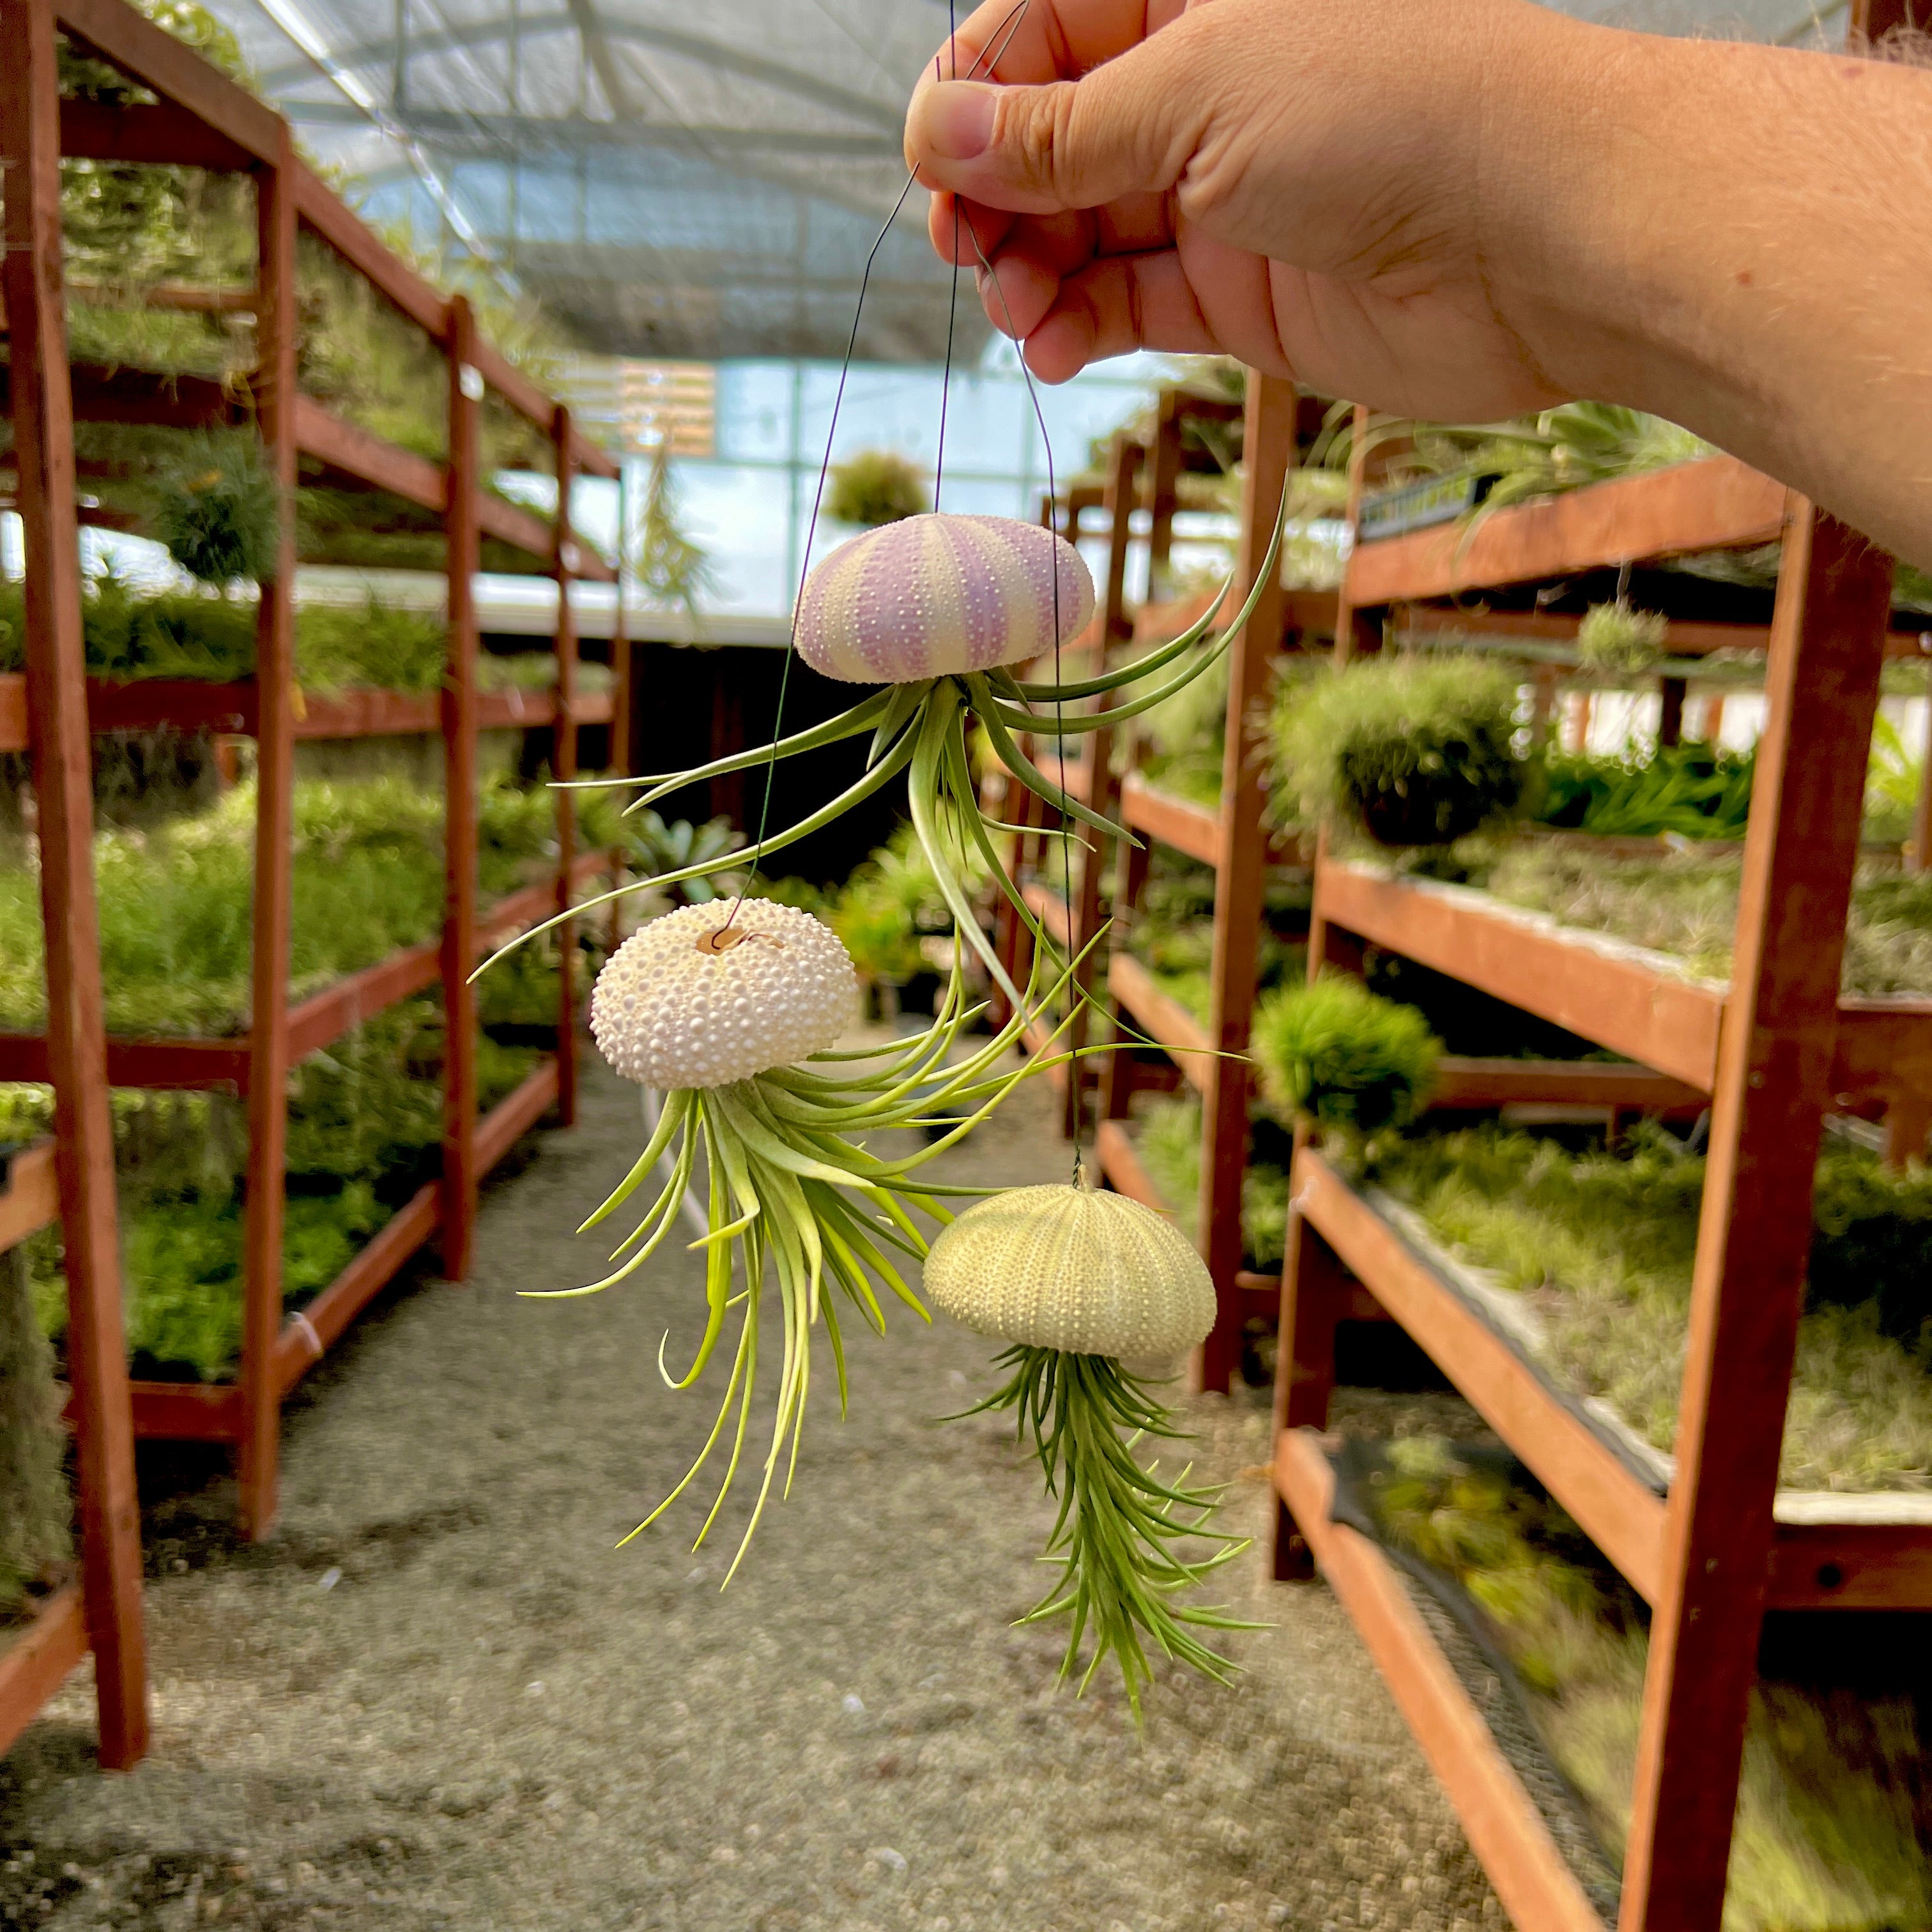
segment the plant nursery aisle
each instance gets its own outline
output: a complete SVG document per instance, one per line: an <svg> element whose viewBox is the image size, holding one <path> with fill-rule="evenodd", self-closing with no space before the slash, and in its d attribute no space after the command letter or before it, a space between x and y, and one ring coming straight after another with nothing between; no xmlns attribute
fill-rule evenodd
<svg viewBox="0 0 1932 1932"><path fill-rule="evenodd" d="M283 1514L265 1546L234 1543L228 1484L155 1503L148 1526L156 1745L130 1776L93 1768L91 1689L77 1677L0 1767L0 1926L461 1927L471 1932L648 1928L674 1932L1193 1932L1207 1928L1489 1928L1503 1922L1460 1830L1342 1614L1324 1588L1270 1586L1261 1546L1241 1558L1226 1594L1274 1628L1232 1639L1246 1671L1234 1690L1163 1672L1138 1737L1114 1684L1078 1700L1055 1682L1057 1632L1011 1626L1039 1588L1046 1508L1004 1422L934 1423L992 1386L989 1343L895 1310L886 1341L852 1336L853 1415L838 1424L828 1362L790 1502L773 1506L731 1588L718 1589L736 1534L694 1556L696 1505L618 1552L612 1547L681 1474L713 1412L659 1382L656 1354L688 1360L703 1299L696 1258L674 1249L621 1288L583 1302L520 1301L516 1288L574 1285L603 1249L570 1232L637 1151L636 1091L599 1071L586 1082L581 1129L553 1137L487 1196L469 1286L409 1285L314 1375L290 1416ZM1184 1402L1201 1474L1232 1480L1232 1514L1258 1535L1267 1523L1265 1395ZM1061 1169L1052 1092L1041 1082L953 1156L949 1177L1035 1181Z"/></svg>

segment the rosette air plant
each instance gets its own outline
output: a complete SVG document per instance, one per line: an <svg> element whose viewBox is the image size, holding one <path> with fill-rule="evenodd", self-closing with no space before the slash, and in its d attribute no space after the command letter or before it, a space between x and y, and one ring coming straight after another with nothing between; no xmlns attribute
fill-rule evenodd
<svg viewBox="0 0 1932 1932"><path fill-rule="evenodd" d="M1192 1349L1211 1329L1216 1306L1211 1277L1192 1245L1168 1220L1124 1196L1091 1190L1083 1172L1076 1183L1011 1190L967 1209L938 1236L926 1260L925 1288L934 1305L976 1330L1010 1345L999 1361L1009 1380L970 1412L1012 1411L1021 1439L1030 1439L1059 1508L1047 1550L1061 1567L1053 1586L1024 1622L1067 1617L1071 1626L1060 1674L1073 1674L1090 1634L1094 1650L1080 1680L1083 1690L1109 1655L1115 1658L1134 1712L1150 1672L1147 1644L1226 1683L1232 1666L1194 1634L1197 1629L1248 1628L1215 1611L1174 1600L1244 1547L1246 1540L1206 1527L1215 1493L1187 1486L1186 1470L1170 1480L1132 1453L1140 1437L1172 1438L1168 1414L1122 1361L1164 1362ZM1205 1543L1207 1554L1190 1557L1189 1544Z"/></svg>
<svg viewBox="0 0 1932 1932"><path fill-rule="evenodd" d="M1067 794L1021 747L1024 737L1060 740L1122 722L1168 700L1214 663L1249 616L1279 562L1280 522L1250 596L1207 654L1193 648L1214 628L1230 588L1227 584L1197 622L1155 650L1082 679L1061 679L1057 659L1088 626L1094 607L1093 581L1074 547L1045 527L996 517L934 513L906 518L850 540L813 568L799 598L793 634L799 656L827 677L878 686L850 709L812 728L695 768L641 778L590 782L644 784L636 810L684 787L870 734L868 767L856 784L817 811L759 842L760 857L809 836L906 773L914 832L958 928L1010 1000L1019 998L974 914L952 833L985 862L1042 946L1049 943L1000 863L980 806L968 748L967 718L976 719L1006 769L1067 819L1132 842L1130 833ZM718 854L645 883L665 886L723 868L733 860ZM1055 662L1052 682L1022 682L1010 667L1048 657Z"/></svg>
<svg viewBox="0 0 1932 1932"><path fill-rule="evenodd" d="M882 1293L925 1315L896 1257L922 1258L928 1244L914 1213L946 1221L944 1197L986 1192L922 1182L916 1171L960 1138L1039 1064L1001 1070L1024 1022L1018 1016L998 1034L965 1038L978 1010L966 1007L956 970L929 1029L883 1048L835 1049L858 1018L858 982L838 935L806 911L766 900L682 907L646 923L610 958L593 988L590 1024L600 1049L617 1073L663 1096L653 1132L630 1172L584 1226L602 1223L651 1180L656 1190L602 1280L550 1296L597 1293L633 1274L668 1237L701 1165L710 1196L706 1231L694 1246L706 1255L705 1321L688 1367L674 1375L660 1348L660 1373L676 1390L696 1384L737 1310L737 1336L717 1420L693 1465L641 1529L684 1492L728 1436L724 1475L698 1540L708 1535L741 1466L758 1378L760 1312L769 1292L779 1300L783 1334L772 1436L754 1507L730 1570L742 1558L782 1466L788 1488L802 1433L813 1371L813 1331L824 1331L844 1409L848 1390L842 1308L883 1334ZM944 1123L946 1131L901 1159L870 1153L860 1137Z"/></svg>

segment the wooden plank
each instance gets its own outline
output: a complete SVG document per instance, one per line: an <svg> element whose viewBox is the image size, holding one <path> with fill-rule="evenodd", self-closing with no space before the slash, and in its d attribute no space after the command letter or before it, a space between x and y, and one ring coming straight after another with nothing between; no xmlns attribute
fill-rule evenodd
<svg viewBox="0 0 1932 1932"><path fill-rule="evenodd" d="M1112 871L1113 838L1090 827L1086 834L1088 850L1070 891L1072 900L1069 951L1075 956L1070 993L1074 1001L1065 1038L1068 1049L1080 1056L1088 1044L1090 991L1107 949L1094 945L1102 928L1102 881ZM1117 431L1110 451L1106 500L1109 529L1108 556L1096 618L1100 636L1108 644L1132 635L1125 601L1125 574L1132 530L1130 514L1143 448L1140 443ZM1112 733L1103 725L1088 735L1085 759L1089 776L1089 805L1103 818L1114 816L1117 783L1112 766ZM1078 1148L1085 1131L1088 1093L1098 1072L1083 1058L1075 1058L1069 1066L1062 1130ZM1114 700L1105 694L1090 700L1093 710L1104 713Z"/></svg>
<svg viewBox="0 0 1932 1932"><path fill-rule="evenodd" d="M230 427L245 419L245 407L220 382L200 376L80 364L72 370L73 416L75 421L182 428ZM9 328L15 328L13 304L8 304ZM10 395L12 371L10 365L6 387Z"/></svg>
<svg viewBox="0 0 1932 1932"><path fill-rule="evenodd" d="M1215 1286L1219 1313L1198 1358L1199 1387L1225 1393L1239 1372L1246 1316L1235 1278L1245 1259L1240 1219L1242 1182L1247 1156L1250 1070L1245 1061L1256 987L1256 962L1262 922L1267 850L1262 827L1264 801L1259 763L1250 755L1250 716L1270 688L1274 655L1283 632L1285 602L1277 569L1261 586L1252 616L1231 644L1218 844L1207 1042L1214 1051L1202 1061L1203 1134L1198 1240ZM1297 397L1292 382L1250 371L1247 377L1240 546L1230 594L1236 610L1260 577L1289 470L1297 460Z"/></svg>
<svg viewBox="0 0 1932 1932"><path fill-rule="evenodd" d="M1526 643L1573 644L1582 620L1581 616L1546 611L1512 612L1402 605L1390 611L1391 625L1406 637L1438 639L1452 644L1469 638L1520 640ZM1672 619L1665 648L1673 656L1696 657L1722 651L1768 650L1772 632L1768 626ZM1932 619L1925 628L1889 630L1885 643L1887 657L1918 660L1924 656L1922 639Z"/></svg>
<svg viewBox="0 0 1932 1932"><path fill-rule="evenodd" d="M1215 864L1222 841L1219 810L1172 796L1136 773L1126 776L1121 788L1121 817L1129 826L1204 865Z"/></svg>
<svg viewBox="0 0 1932 1932"><path fill-rule="evenodd" d="M547 1056L512 1094L496 1106L479 1124L476 1138L479 1168L485 1172L495 1167L521 1138L538 1124L557 1100L557 1070L554 1060Z"/></svg>
<svg viewBox="0 0 1932 1932"><path fill-rule="evenodd" d="M298 218L404 315L440 345L448 325L448 302L428 281L394 255L356 214L305 164L298 163L293 176Z"/></svg>
<svg viewBox="0 0 1932 1932"><path fill-rule="evenodd" d="M1677 976L1660 957L1520 914L1465 889L1421 885L1376 874L1324 856L1316 865L1316 902L1325 922L1454 976L1705 1092L1714 1081L1725 993L1723 987Z"/></svg>
<svg viewBox="0 0 1932 1932"><path fill-rule="evenodd" d="M1522 1104L1562 1103L1658 1114L1701 1110L1706 1095L1696 1088L1640 1066L1593 1061L1545 1061L1444 1055L1428 1104L1436 1108L1487 1108Z"/></svg>
<svg viewBox="0 0 1932 1932"><path fill-rule="evenodd" d="M1921 1526L1826 1522L1795 1524L1775 1524L1766 1607L1775 1610L1932 1610L1932 1532Z"/></svg>
<svg viewBox="0 0 1932 1932"><path fill-rule="evenodd" d="M447 616L448 662L441 700L446 796L446 904L441 966L447 1037L440 1222L444 1273L453 1281L464 1279L470 1266L480 1173L477 1146L477 995L468 978L477 954L478 796L476 579L480 554L480 386L472 358L478 338L469 302L459 296L450 301L445 352L448 371Z"/></svg>
<svg viewBox="0 0 1932 1932"><path fill-rule="evenodd" d="M210 1384L192 1383L136 1382L131 1385L135 1433L143 1439L240 1442L246 1426L242 1390L237 1384Z"/></svg>
<svg viewBox="0 0 1932 1932"><path fill-rule="evenodd" d="M308 1306L283 1323L274 1348L274 1372L280 1399L284 1399L342 1335L356 1317L433 1234L438 1222L440 1189L431 1181L418 1190Z"/></svg>
<svg viewBox="0 0 1932 1932"><path fill-rule="evenodd" d="M1619 1924L1628 1932L1717 1924L1722 1916L1738 1780L1773 1542L1772 1510L1813 1224L1812 1195L1822 1115L1828 1105L1843 940L1855 867L1892 584L1892 560L1794 495L1784 544L1737 922L1731 994L1715 1088L1660 1588L1654 1606Z"/></svg>
<svg viewBox="0 0 1932 1932"><path fill-rule="evenodd" d="M255 160L246 148L197 115L171 101L126 105L64 99L61 104L60 140L64 157L126 164L170 164L227 172L245 170Z"/></svg>
<svg viewBox="0 0 1932 1932"><path fill-rule="evenodd" d="M576 549L572 518L576 436L569 410L558 405L550 427L554 470L558 484L553 571L558 596L554 645L557 668L551 762L552 776L561 788L578 774L577 724L574 710L578 642L570 596L572 552ZM574 926L566 920L557 929L560 965L556 1053L558 1071L558 1110L562 1126L574 1125L578 1111L578 1018L572 968L576 952ZM572 792L559 788L554 798L558 856L555 910L568 913L572 902L577 830L576 803Z"/></svg>
<svg viewBox="0 0 1932 1932"><path fill-rule="evenodd" d="M0 1756L3 1756L83 1660L88 1648L82 1593L79 1582L69 1582L53 1592L38 1607L32 1621L0 1651Z"/></svg>
<svg viewBox="0 0 1932 1932"><path fill-rule="evenodd" d="M532 556L548 562L554 548L551 525L536 514L490 492L479 489L476 491L476 516L480 532L520 549Z"/></svg>
<svg viewBox="0 0 1932 1932"><path fill-rule="evenodd" d="M1334 1474L1313 1437L1294 1430L1277 1438L1273 1467L1275 1486L1312 1548L1324 1578L1343 1604L1460 1818L1510 1920L1530 1932L1603 1932L1602 1922L1568 1866L1532 1799L1414 1607L1401 1580L1372 1541L1331 1519Z"/></svg>
<svg viewBox="0 0 1932 1932"><path fill-rule="evenodd" d="M54 14L62 28L159 95L184 109L260 162L275 165L287 140L286 125L278 114L188 47L122 0L57 0Z"/></svg>
<svg viewBox="0 0 1932 1932"><path fill-rule="evenodd" d="M24 556L24 628L48 1005L48 1046L68 1303L67 1357L76 1408L80 1539L87 1640L94 1654L102 1764L124 1769L145 1755L149 1733L138 1505L122 1330L121 1269L93 857L91 746L87 727L71 398L64 322L56 15L51 0L0 0L0 37L9 53L0 78L0 150L9 157L0 277L10 323L10 395ZM159 32L122 7L147 34Z"/></svg>
<svg viewBox="0 0 1932 1932"><path fill-rule="evenodd" d="M248 1089L249 1143L243 1230L242 1382L244 1426L238 1456L239 1526L244 1536L257 1541L268 1534L278 1508L280 1398L274 1355L281 1322L288 1071L291 1064L287 1028L292 894L294 761L294 607L296 554L294 506L302 409L297 388L298 329L293 148L286 124L280 123L274 167L257 177L259 407L263 451L280 494L276 565L260 585L256 626L257 776L250 968L250 1020Z"/></svg>
<svg viewBox="0 0 1932 1932"><path fill-rule="evenodd" d="M1173 1208L1157 1190L1141 1160L1131 1136L1122 1121L1106 1119L1100 1123L1096 1132L1095 1154L1102 1175L1112 1189L1155 1212L1172 1217Z"/></svg>
<svg viewBox="0 0 1932 1932"><path fill-rule="evenodd" d="M472 346L472 359L488 386L507 404L547 436L550 431L556 404L542 388L520 370L494 345L479 337Z"/></svg>
<svg viewBox="0 0 1932 1932"><path fill-rule="evenodd" d="M26 750L30 741L28 714L27 680L22 674L0 674L0 748L10 752Z"/></svg>
<svg viewBox="0 0 1932 1932"><path fill-rule="evenodd" d="M15 1153L7 1164L5 1190L0 1192L0 1252L10 1248L56 1221L61 1213L54 1142L50 1138L36 1142Z"/></svg>
<svg viewBox="0 0 1932 1932"><path fill-rule="evenodd" d="M1186 1081L1198 1091L1205 1091L1209 1086L1212 1052L1208 1030L1181 1003L1161 989L1144 964L1129 954L1118 953L1109 960L1107 984L1109 994L1154 1042L1170 1053Z"/></svg>
<svg viewBox="0 0 1932 1932"><path fill-rule="evenodd" d="M313 995L289 1011L285 1024L287 1058L292 1064L326 1047L355 1028L402 1000L434 985L438 977L441 950L440 943L433 942L405 950Z"/></svg>
<svg viewBox="0 0 1932 1932"><path fill-rule="evenodd" d="M1069 945L1071 922L1064 897L1057 890L1036 880L1027 883L1022 886L1022 897L1045 932L1064 950Z"/></svg>
<svg viewBox="0 0 1932 1932"><path fill-rule="evenodd" d="M568 715L577 727L610 724L616 716L616 692L609 689L573 693L568 707Z"/></svg>
<svg viewBox="0 0 1932 1932"><path fill-rule="evenodd" d="M440 514L445 510L448 484L441 467L332 412L310 398L298 395L294 406L294 430L300 452L322 464L332 476L382 490Z"/></svg>
<svg viewBox="0 0 1932 1932"><path fill-rule="evenodd" d="M253 681L220 683L188 678L126 680L89 680L86 686L89 728L94 733L172 728L188 731L207 730L224 734L254 735L258 718L256 687Z"/></svg>
<svg viewBox="0 0 1932 1932"><path fill-rule="evenodd" d="M1357 610L1452 596L1478 588L1530 582L1674 554L1758 544L1775 540L1784 526L1785 494L1783 488L1730 457L1722 455L1574 490L1547 500L1498 511L1471 527L1457 523L1358 545L1351 557L1346 584L1348 602Z"/></svg>
<svg viewBox="0 0 1932 1932"><path fill-rule="evenodd" d="M1384 1308L1408 1331L1646 1600L1652 1601L1659 1584L1664 1504L1547 1388L1511 1346L1468 1306L1331 1168L1317 1150L1306 1148L1297 1156L1293 1175L1293 1205Z"/></svg>

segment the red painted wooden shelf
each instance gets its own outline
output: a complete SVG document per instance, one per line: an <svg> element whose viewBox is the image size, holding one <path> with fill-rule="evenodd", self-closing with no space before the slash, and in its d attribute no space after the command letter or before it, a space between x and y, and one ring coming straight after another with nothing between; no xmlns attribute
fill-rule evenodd
<svg viewBox="0 0 1932 1932"><path fill-rule="evenodd" d="M1664 1577L1666 1496L1612 1445L1615 1433L1586 1421L1506 1333L1374 1203L1351 1186L1316 1150L1304 1148L1296 1159L1292 1186L1298 1213L1384 1309L1412 1336L1642 1596L1654 1603ZM1932 1495L1900 1492L1847 1496L1785 1491L1777 1504L1768 1605L1782 1610L1932 1609Z"/></svg>

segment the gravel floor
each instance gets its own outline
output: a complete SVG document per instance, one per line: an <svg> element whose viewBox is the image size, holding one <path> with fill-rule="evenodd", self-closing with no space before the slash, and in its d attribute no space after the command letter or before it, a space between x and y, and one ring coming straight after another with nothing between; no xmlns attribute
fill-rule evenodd
<svg viewBox="0 0 1932 1932"><path fill-rule="evenodd" d="M1501 1912L1342 1612L1321 1587L1274 1587L1251 1551L1228 1584L1229 1600L1274 1627L1232 1640L1245 1674L1234 1691L1175 1677L1157 1684L1138 1735L1117 1692L1058 1687L1055 1635L1012 1626L1041 1582L1033 1562L1047 1524L1036 1474L992 1420L934 1424L988 1384L986 1343L897 1313L887 1340L854 1342L854 1414L841 1426L827 1401L810 1428L793 1498L772 1509L732 1588L718 1588L736 1534L694 1556L697 1504L618 1552L612 1547L675 1480L710 1424L702 1395L667 1392L655 1366L661 1336L688 1358L700 1292L693 1259L678 1252L620 1292L562 1304L518 1300L516 1288L573 1284L602 1250L568 1232L626 1165L637 1134L634 1090L593 1078L579 1132L553 1136L489 1195L471 1284L419 1283L374 1311L289 1413L281 1522L261 1549L232 1544L226 1480L177 1490L150 1511L156 1748L130 1777L93 1770L90 1694L76 1681L0 1767L0 1926L356 1927L688 1932L1190 1932L1200 1928L1499 1928ZM1202 1472L1233 1480L1230 1511L1246 1528L1265 1522L1264 1404L1253 1396L1187 1402ZM1034 1180L1062 1167L1043 1095L1023 1095L952 1163L975 1178Z"/></svg>

